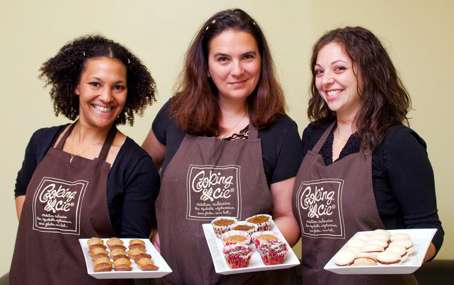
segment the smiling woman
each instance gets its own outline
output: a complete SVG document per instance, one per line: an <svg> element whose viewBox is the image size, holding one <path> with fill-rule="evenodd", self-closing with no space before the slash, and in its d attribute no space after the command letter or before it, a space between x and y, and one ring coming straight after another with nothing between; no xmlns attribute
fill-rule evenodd
<svg viewBox="0 0 454 285"><path fill-rule="evenodd" d="M298 283L293 270L280 270L257 274L245 274L222 276L215 273L213 265L201 225L221 216L229 216L242 219L258 214L272 214L275 222L290 244L294 244L298 237L297 224L291 210L291 194L295 175L301 156L301 147L296 123L286 115L283 93L274 75L272 58L265 38L258 24L245 12L239 9L218 12L206 21L199 30L187 53L182 77L177 94L163 107L153 122L153 127L143 145L161 171L162 182L157 204L157 216L161 253L174 271L165 278L172 284L275 284L279 282L286 284ZM179 231L184 231L187 235L182 240Z"/></svg>
<svg viewBox="0 0 454 285"><path fill-rule="evenodd" d="M22 167L17 175L15 193L19 225L10 275L10 284L128 284L128 281L100 281L89 276L85 270L85 263L78 239L99 236L137 237L146 238L155 226L154 203L159 188L159 176L150 157L132 140L117 130L116 125L127 121L132 124L135 113L139 113L154 100L155 85L151 75L139 59L118 43L99 36L87 36L75 40L61 48L59 52L41 66L41 75L51 87L50 92L56 114L62 113L71 120L76 120L72 124L40 129L34 133L27 147Z"/></svg>

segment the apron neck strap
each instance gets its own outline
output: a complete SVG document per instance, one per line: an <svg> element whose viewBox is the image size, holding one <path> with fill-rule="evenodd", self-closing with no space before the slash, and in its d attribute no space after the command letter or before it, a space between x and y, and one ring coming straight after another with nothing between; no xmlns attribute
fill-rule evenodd
<svg viewBox="0 0 454 285"><path fill-rule="evenodd" d="M108 153L115 137L117 130L116 126L112 126L105 140L101 150L98 158L101 160L105 161ZM64 145L67 139L73 130L76 123L77 122L73 123L63 135L63 136L60 140L56 146L56 149L63 150Z"/></svg>
<svg viewBox="0 0 454 285"><path fill-rule="evenodd" d="M248 139L257 139L258 137L258 131L256 127L251 123L250 123L248 127Z"/></svg>
<svg viewBox="0 0 454 285"><path fill-rule="evenodd" d="M109 131L109 132L101 150L100 154L98 158L103 161L105 161L107 157L109 151L117 132L117 129L115 125L113 125Z"/></svg>
<svg viewBox="0 0 454 285"><path fill-rule="evenodd" d="M63 136L58 143L55 148L61 150L63 150L64 145L67 139L71 133L75 126L76 122L72 124L71 124L68 129L64 132Z"/></svg>
<svg viewBox="0 0 454 285"><path fill-rule="evenodd" d="M325 143L328 137L335 125L335 122L333 122L324 132L317 143L316 144L313 148L312 150L316 153L319 153L322 147Z"/></svg>

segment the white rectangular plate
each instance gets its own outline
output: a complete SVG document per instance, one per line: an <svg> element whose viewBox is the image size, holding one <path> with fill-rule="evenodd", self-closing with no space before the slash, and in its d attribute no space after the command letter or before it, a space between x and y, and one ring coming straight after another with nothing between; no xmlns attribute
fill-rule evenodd
<svg viewBox="0 0 454 285"><path fill-rule="evenodd" d="M398 264L384 265L354 266L337 266L334 262L334 255L325 266L324 269L332 272L338 274L410 274L416 271L422 264L424 257L432 239L437 229L433 228L427 229L412 229L386 230L391 233L407 233L410 237L416 249L415 253L409 256L407 260Z"/></svg>
<svg viewBox="0 0 454 285"><path fill-rule="evenodd" d="M203 229L214 265L216 273L224 275L236 274L240 273L251 272L264 271L289 268L301 264L292 249L288 244L278 228L273 224L273 228L272 230L281 240L286 242L289 249L287 258L283 264L273 265L265 265L262 261L259 253L255 250L252 255L248 267L232 269L227 263L224 257L223 250L223 244L221 239L217 238L211 224L203 224Z"/></svg>
<svg viewBox="0 0 454 285"><path fill-rule="evenodd" d="M159 267L159 269L155 271L144 271L140 270L135 262L132 259L131 262L132 271L121 271L99 272L94 272L91 258L88 252L88 245L87 243L88 239L79 239L80 244L83 252L86 263L87 273L97 279L127 279L158 278L162 277L172 272L172 271L166 262L163 258L148 239L142 239L145 243L147 252L151 255L155 265ZM121 238L124 241L126 248L129 243L130 238ZM105 243L108 239L103 239Z"/></svg>

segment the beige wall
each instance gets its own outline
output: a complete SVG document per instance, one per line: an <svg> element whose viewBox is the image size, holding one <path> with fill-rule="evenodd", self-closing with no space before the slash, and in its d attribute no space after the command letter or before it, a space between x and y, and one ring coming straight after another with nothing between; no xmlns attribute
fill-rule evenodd
<svg viewBox="0 0 454 285"><path fill-rule="evenodd" d="M65 42L79 35L89 33L101 33L130 47L150 69L157 82L159 91L159 102L148 109L143 118L138 118L133 128L122 128L126 133L140 143L144 138L158 109L172 93L172 87L180 69L183 55L195 32L205 19L222 8L240 7L252 14L263 28L269 40L281 81L286 92L290 114L298 123L301 131L308 122L305 115L309 76L308 63L312 43L326 30L339 26L350 25L362 25L372 30L382 39L412 96L414 109L411 113L411 124L427 141L429 155L435 170L439 211L447 233L443 249L438 258L454 258L454 247L451 242L454 231L454 195L449 164L454 158L452 149L447 144L454 139L453 128L448 116L454 103L452 88L454 60L454 39L452 31L453 23L454 1L445 0L422 1L351 1L284 1L157 1L143 0L115 1L111 0L83 1L13 1L1 0L0 7L2 14L0 21L1 43L0 61L1 95L3 106L0 116L4 125L1 145L0 186L1 215L0 256L0 274L8 270L13 249L17 225L14 205L13 192L16 173L22 162L25 147L32 132L38 128L65 122L65 118L54 118L47 90L37 76L40 64L55 53Z"/></svg>

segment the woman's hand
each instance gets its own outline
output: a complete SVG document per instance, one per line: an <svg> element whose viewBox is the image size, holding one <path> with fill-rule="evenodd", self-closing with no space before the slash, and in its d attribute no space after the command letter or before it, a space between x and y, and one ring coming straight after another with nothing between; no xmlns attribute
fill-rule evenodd
<svg viewBox="0 0 454 285"><path fill-rule="evenodd" d="M300 232L298 223L293 214L292 201L293 189L295 181L294 177L288 179L271 184L271 190L273 201L273 218L276 224L286 239L288 243L292 246L299 240L300 236Z"/></svg>
<svg viewBox="0 0 454 285"><path fill-rule="evenodd" d="M429 247L424 258L424 262L426 262L430 260L434 257L436 253L436 249L433 243L430 243Z"/></svg>

